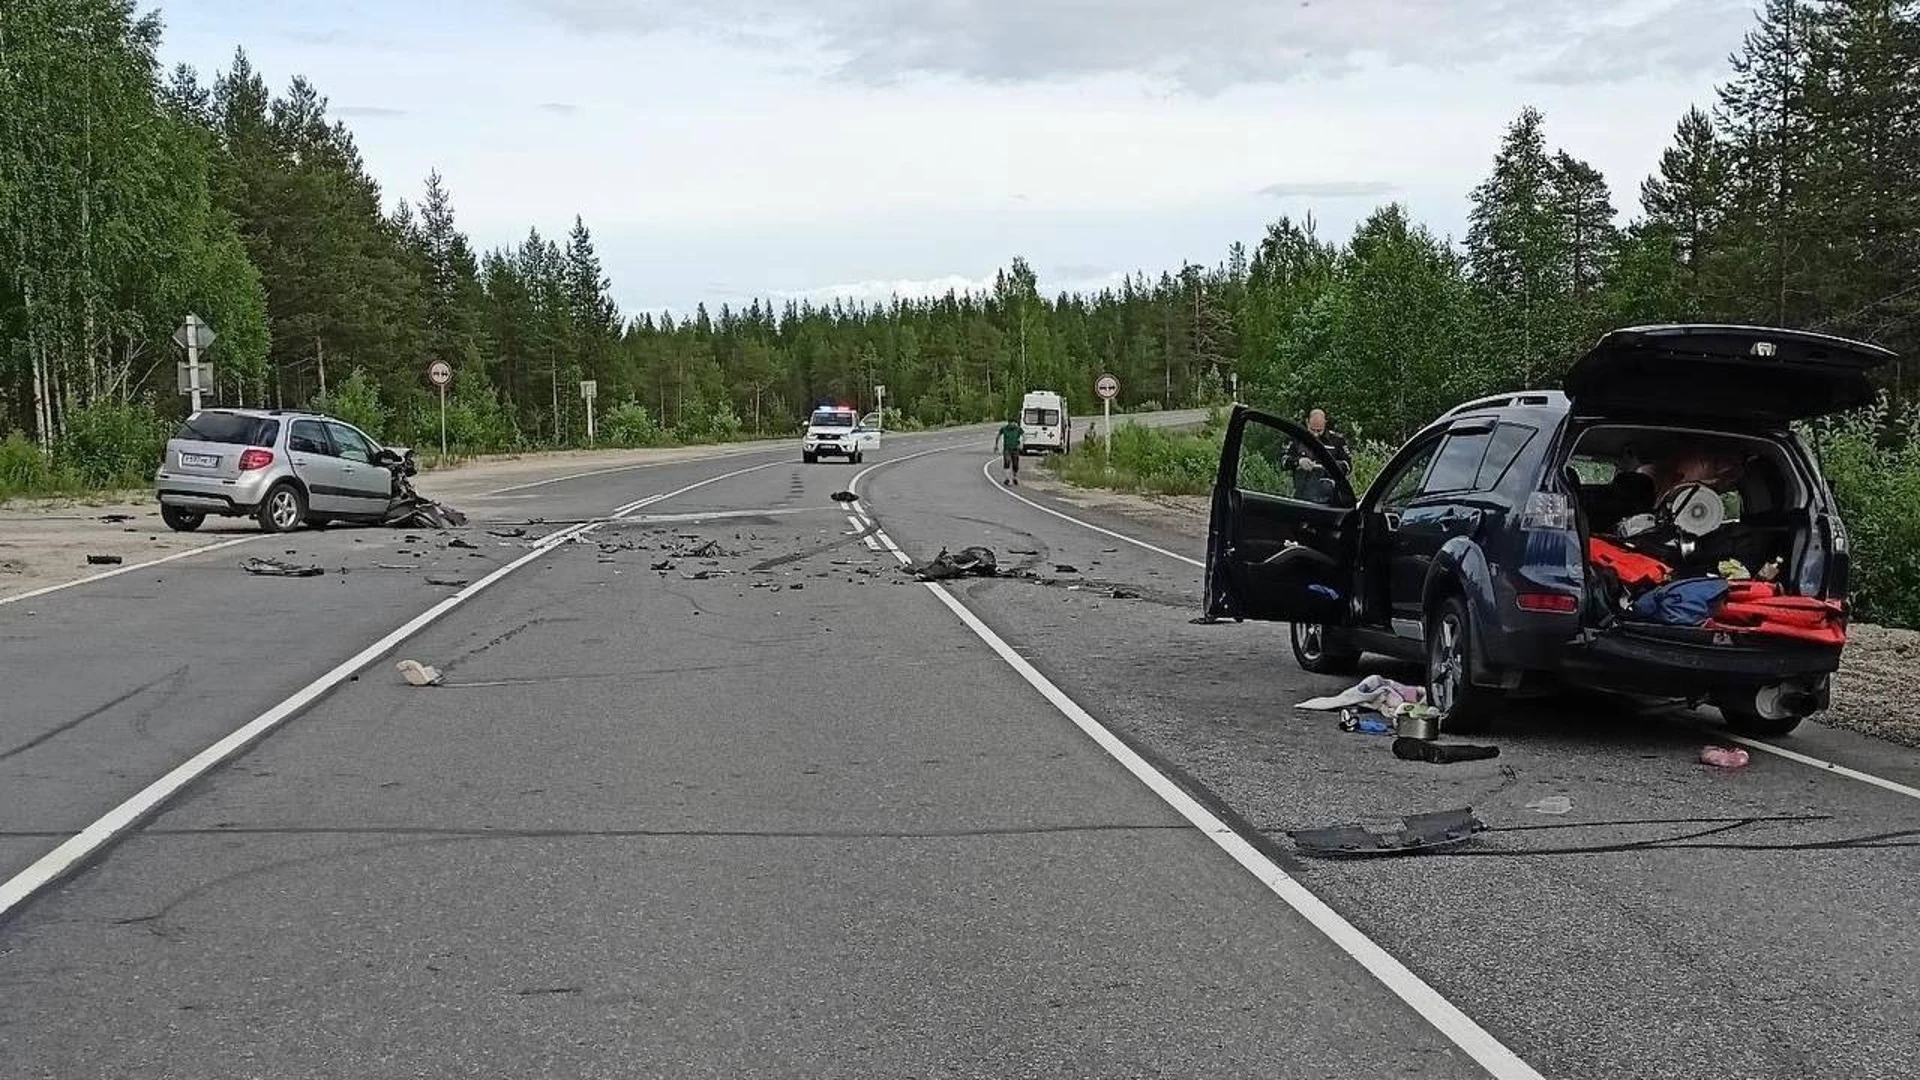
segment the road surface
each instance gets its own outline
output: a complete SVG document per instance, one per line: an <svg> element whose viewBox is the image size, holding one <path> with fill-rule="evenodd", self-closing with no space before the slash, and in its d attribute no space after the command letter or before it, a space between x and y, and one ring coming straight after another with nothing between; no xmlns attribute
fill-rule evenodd
<svg viewBox="0 0 1920 1080"><path fill-rule="evenodd" d="M1534 703L1497 734L1498 760L1449 766L1414 765L1291 705L1339 683L1303 675L1285 655L1282 627L1198 624L1197 543L998 485L985 429L889 440L863 467L800 464L797 448L583 476L462 500L474 525L449 534L340 529L262 540L0 606L0 881L0 1055L9 1077L629 1076L1900 1077L1920 1074L1914 881L1920 874L1920 755L1817 727L1782 744L1860 772L1849 776L1762 752L1745 771L1711 772L1693 762L1703 736L1675 718L1565 700ZM1285 829L1468 805L1493 829L1441 855L1338 862L1298 854ZM898 562L979 543L1035 579L912 584ZM323 565L319 579L249 578L235 566L248 553ZM393 668L404 657L439 666L444 685L414 689ZM221 762L209 747L258 736Z"/></svg>

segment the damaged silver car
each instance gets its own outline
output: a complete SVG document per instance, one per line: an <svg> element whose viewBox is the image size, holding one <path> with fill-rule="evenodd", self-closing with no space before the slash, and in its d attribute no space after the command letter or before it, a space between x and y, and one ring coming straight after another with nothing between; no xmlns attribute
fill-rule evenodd
<svg viewBox="0 0 1920 1080"><path fill-rule="evenodd" d="M289 532L303 525L323 525L336 521L374 523L390 522L396 504L414 500L407 479L418 471L411 449L384 446L344 421L312 412L221 408L200 410L187 417L167 444L154 482L164 522L177 532L198 529L207 516L254 517L266 532Z"/></svg>

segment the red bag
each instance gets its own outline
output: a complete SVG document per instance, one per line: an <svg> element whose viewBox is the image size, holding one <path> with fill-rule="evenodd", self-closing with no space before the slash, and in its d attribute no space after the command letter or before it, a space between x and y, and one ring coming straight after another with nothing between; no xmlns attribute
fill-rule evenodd
<svg viewBox="0 0 1920 1080"><path fill-rule="evenodd" d="M1658 560L1632 551L1599 537L1591 537L1589 543L1589 557L1592 562L1613 571L1622 584L1630 588L1650 587L1665 583L1670 575L1670 568Z"/></svg>
<svg viewBox="0 0 1920 1080"><path fill-rule="evenodd" d="M1705 625L1712 630L1764 634L1829 645L1844 645L1846 638L1846 620L1842 606L1836 601L1807 597L1781 595L1778 586L1769 582L1744 581L1731 584L1726 600L1719 610Z"/></svg>

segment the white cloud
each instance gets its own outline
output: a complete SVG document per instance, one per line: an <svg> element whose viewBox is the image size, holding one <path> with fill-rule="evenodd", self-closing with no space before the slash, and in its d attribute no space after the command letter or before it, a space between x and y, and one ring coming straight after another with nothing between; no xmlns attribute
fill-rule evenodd
<svg viewBox="0 0 1920 1080"><path fill-rule="evenodd" d="M1386 181L1356 180L1342 181L1319 181L1279 182L1260 188L1259 194L1277 198L1337 198L1374 197L1389 195L1399 190L1398 185Z"/></svg>
<svg viewBox="0 0 1920 1080"><path fill-rule="evenodd" d="M1512 64L1531 67L1540 55L1581 37L1598 22L1609 22L1627 36L1698 24L1701 0L1191 0L1176 4L1151 0L818 0L803 6L784 0L521 0L579 32L652 34L674 29L790 47L797 42L826 56L840 75L882 85L918 75L950 76L990 83L1019 83L1120 73L1155 76L1207 94L1242 85L1341 75L1375 64L1445 69ZM1578 71L1587 82L1611 82L1656 68L1684 73L1719 60L1711 35L1696 34L1655 45L1628 72L1602 64L1568 64L1561 77ZM1712 0L1722 12L1732 0Z"/></svg>

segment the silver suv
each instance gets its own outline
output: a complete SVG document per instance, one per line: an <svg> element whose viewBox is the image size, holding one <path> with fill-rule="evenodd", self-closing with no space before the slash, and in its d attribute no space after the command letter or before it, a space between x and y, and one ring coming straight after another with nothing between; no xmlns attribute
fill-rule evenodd
<svg viewBox="0 0 1920 1080"><path fill-rule="evenodd" d="M383 446L350 424L320 414L281 410L209 409L190 414L167 444L154 481L163 520L172 530L196 530L208 515L256 517L266 532L289 532L304 523L322 525L334 521L382 521L399 487L399 477L416 471L411 450Z"/></svg>

